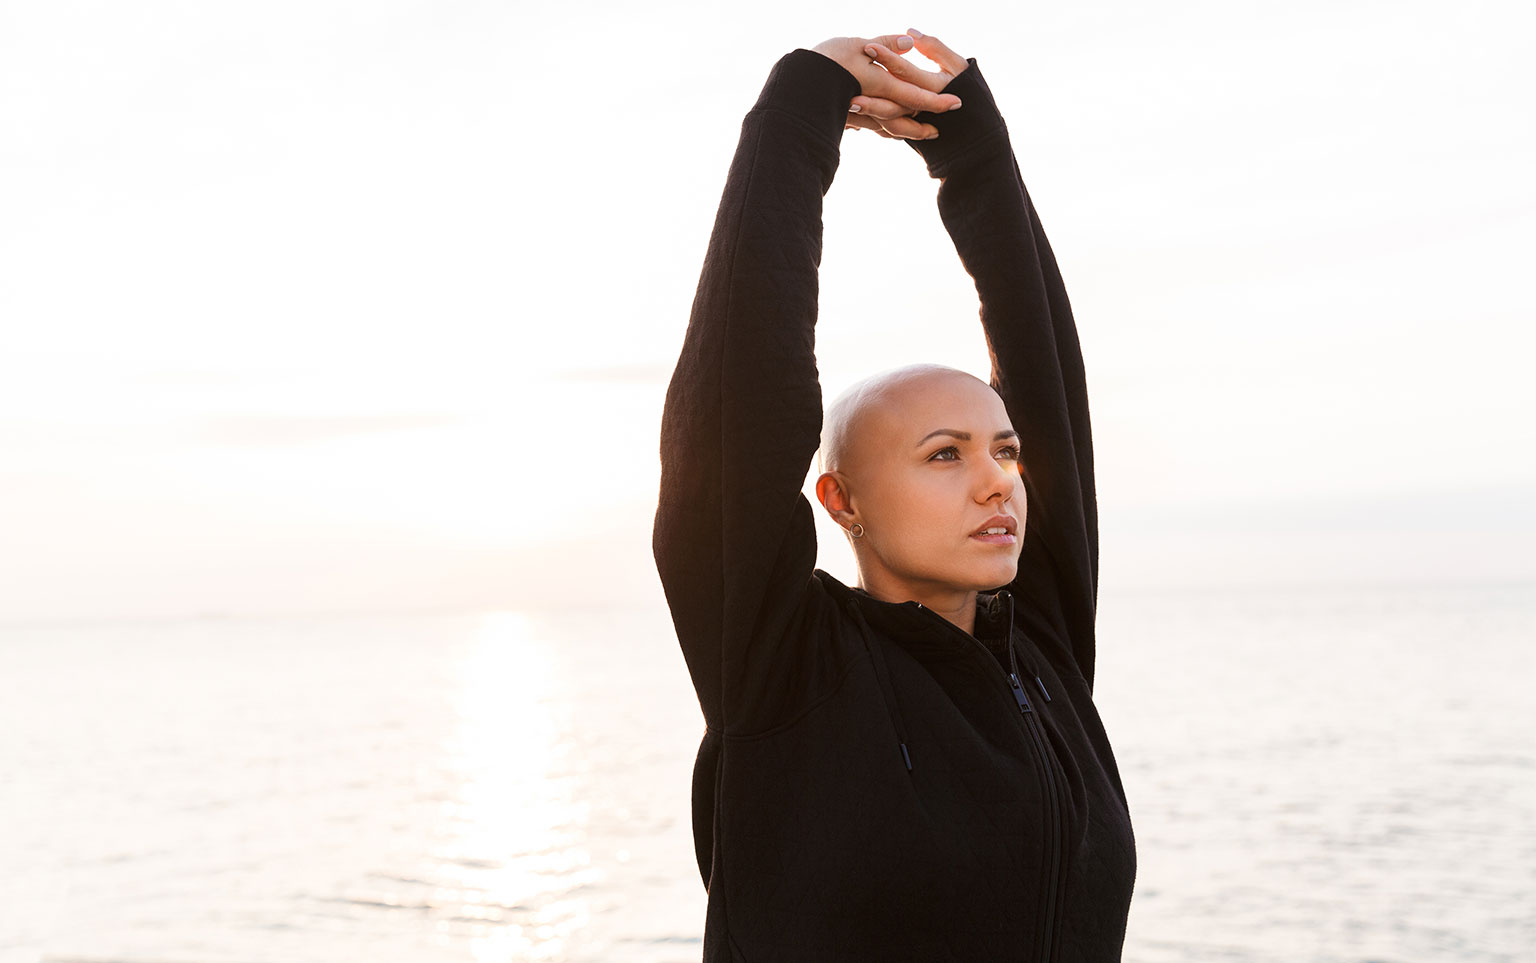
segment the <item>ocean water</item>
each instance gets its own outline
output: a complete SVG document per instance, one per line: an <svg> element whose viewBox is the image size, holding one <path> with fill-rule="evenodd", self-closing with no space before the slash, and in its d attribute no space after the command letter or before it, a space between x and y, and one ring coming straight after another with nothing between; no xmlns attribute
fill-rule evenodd
<svg viewBox="0 0 1536 963"><path fill-rule="evenodd" d="M268 961L691 961L700 958L704 897L691 847L688 787L702 720L664 610L588 611L573 603L561 612L0 626L0 961L118 963L264 963ZM1101 598L1098 703L1116 747L1137 829L1140 867L1126 944L1126 961L1515 963L1536 957L1536 588L1492 586L1108 594Z"/></svg>

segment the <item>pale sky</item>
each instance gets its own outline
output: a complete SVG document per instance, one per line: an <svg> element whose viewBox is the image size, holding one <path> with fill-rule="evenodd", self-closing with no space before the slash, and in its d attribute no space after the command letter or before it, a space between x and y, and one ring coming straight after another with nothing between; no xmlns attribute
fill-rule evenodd
<svg viewBox="0 0 1536 963"><path fill-rule="evenodd" d="M187 4L0 1L0 587L0 621L661 602L649 554L660 408L741 120L777 57L834 35L926 30L979 62L1008 120L1019 163L1062 267L1085 347L1099 472L1103 593L1133 588L1310 582L1536 578L1536 391L1525 369L1533 355L1536 71L1527 50L1536 15L1518 3L984 3L935 6L812 4L564 4L368 0ZM819 351L826 397L870 371L923 359L986 373L973 290L936 215L933 183L907 146L850 130L827 208ZM825 529L824 566L851 579L847 550Z"/></svg>

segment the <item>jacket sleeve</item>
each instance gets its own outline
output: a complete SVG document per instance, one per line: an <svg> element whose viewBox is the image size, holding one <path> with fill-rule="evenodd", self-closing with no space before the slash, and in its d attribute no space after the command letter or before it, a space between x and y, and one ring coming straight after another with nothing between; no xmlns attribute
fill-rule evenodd
<svg viewBox="0 0 1536 963"><path fill-rule="evenodd" d="M1057 265L1017 166L1003 118L973 58L945 90L962 98L959 111L917 116L941 131L935 140L910 142L924 159L931 176L941 181L937 199L941 217L979 294L981 317L992 361L991 383L1003 399L1020 440L1028 504L1025 540L1013 589L1018 621L1031 638L1048 637L1091 686L1094 672L1098 547L1098 529L1089 412L1083 361L1073 315Z"/></svg>
<svg viewBox="0 0 1536 963"><path fill-rule="evenodd" d="M688 668L710 729L730 730L744 717L762 718L762 701L782 696L787 676L808 669L785 664L784 641L810 585L816 556L813 515L800 489L818 444L823 410L813 347L822 233L822 200L834 177L849 100L860 91L857 80L829 57L799 48L777 61L754 107L746 115L712 232L680 357L667 392L661 432L661 480L652 542L656 563Z"/></svg>

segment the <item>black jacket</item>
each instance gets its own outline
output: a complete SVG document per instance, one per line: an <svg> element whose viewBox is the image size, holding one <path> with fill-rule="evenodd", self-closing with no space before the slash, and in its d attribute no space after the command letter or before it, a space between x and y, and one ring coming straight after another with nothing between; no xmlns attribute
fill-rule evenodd
<svg viewBox="0 0 1536 963"><path fill-rule="evenodd" d="M662 476L653 547L677 632L708 725L694 771L695 844L708 895L703 957L708 961L1118 961L1134 875L1134 846L1121 780L1091 696L1097 580L1097 524L1086 389L1074 321L1053 256L1021 179L1002 118L975 61L948 86L964 106L945 115L920 115L942 132L935 141L911 142L938 180L940 214L978 288L996 387L1020 436L1029 512L1017 579L1005 590L982 594L974 637L917 603L883 603L817 569L812 509L800 490L819 441L821 402L814 352L822 199L833 180L848 102L860 89L852 74L821 54L798 49L779 60L745 122L713 230L683 350L668 392L662 428Z"/></svg>

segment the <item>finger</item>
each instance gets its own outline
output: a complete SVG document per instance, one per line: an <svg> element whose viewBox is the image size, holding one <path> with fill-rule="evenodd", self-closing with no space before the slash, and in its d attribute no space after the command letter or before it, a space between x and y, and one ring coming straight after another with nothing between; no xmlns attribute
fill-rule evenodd
<svg viewBox="0 0 1536 963"><path fill-rule="evenodd" d="M907 34L898 34L884 35L868 39L867 43L875 43L896 51L903 53L913 49L915 45L915 38Z"/></svg>
<svg viewBox="0 0 1536 963"><path fill-rule="evenodd" d="M920 123L909 117L903 116L877 122L892 136L910 140L926 140L938 136L938 129L931 125Z"/></svg>
<svg viewBox="0 0 1536 963"><path fill-rule="evenodd" d="M857 113L850 113L845 122L845 128L855 128L871 130L883 137L890 138L895 137L881 126L881 122L873 118L861 116Z"/></svg>
<svg viewBox="0 0 1536 963"><path fill-rule="evenodd" d="M939 73L922 69L882 44L871 42L865 45L864 52L894 76L908 83L936 92L943 89L950 78Z"/></svg>
<svg viewBox="0 0 1536 963"><path fill-rule="evenodd" d="M967 60L950 49L937 38L914 29L909 29L907 33L914 41L917 52L940 67L944 71L955 76L969 66Z"/></svg>
<svg viewBox="0 0 1536 963"><path fill-rule="evenodd" d="M886 71L870 68L874 75L863 80L865 95L894 102L906 108L908 112L926 111L940 113L959 107L961 103L959 98L952 94L940 94L900 79Z"/></svg>
<svg viewBox="0 0 1536 963"><path fill-rule="evenodd" d="M852 98L850 109L858 108L857 112L867 117L873 117L879 119L888 119L911 114L914 109L887 99L860 95Z"/></svg>

